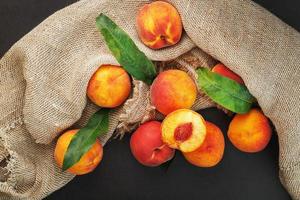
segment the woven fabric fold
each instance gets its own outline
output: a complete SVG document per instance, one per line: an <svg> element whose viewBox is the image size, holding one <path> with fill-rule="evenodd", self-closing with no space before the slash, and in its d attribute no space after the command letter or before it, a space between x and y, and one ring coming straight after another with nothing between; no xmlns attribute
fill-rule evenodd
<svg viewBox="0 0 300 200"><path fill-rule="evenodd" d="M95 19L101 12L106 14L130 35L137 45L150 59L154 60L160 71L171 68L175 68L187 71L195 80L197 67L211 67L219 60L241 75L250 91L257 99L266 115L273 121L278 133L280 148L280 179L294 199L300 199L300 165L299 161L300 149L300 126L299 122L300 108L299 102L300 92L300 60L300 34L264 9L249 0L191 0L183 2L178 0L170 1L178 10L182 18L185 31L181 40L177 45L157 51L145 47L138 38L135 26L135 17L138 10L143 4L150 2L145 0L128 1L116 0L82 0L55 13L39 25L14 45L0 60L0 161L5 164L0 166L0 199L41 199L68 183L74 176L60 170L56 165L53 158L53 152L56 138L65 129L82 127L98 108L86 98L86 87L93 72L102 64L118 64L107 48L95 25ZM113 111L110 117L109 132L100 138L102 145L106 143L114 133L122 134L132 131L138 124L151 119L162 119L161 115L156 112L149 99L149 86L137 80L133 80L133 92L124 105ZM198 97L193 109L198 110L216 105L199 90Z"/></svg>

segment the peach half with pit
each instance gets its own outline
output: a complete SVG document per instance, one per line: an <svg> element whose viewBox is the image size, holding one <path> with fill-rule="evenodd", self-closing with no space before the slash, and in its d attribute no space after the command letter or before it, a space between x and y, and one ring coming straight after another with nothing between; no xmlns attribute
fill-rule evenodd
<svg viewBox="0 0 300 200"><path fill-rule="evenodd" d="M176 149L178 149L183 152L190 152L194 151L201 146L204 141L206 134L206 128L205 121L202 116L198 113L194 111L187 109L180 109L171 113L163 120L162 127L162 139L164 143L168 144L169 147Z"/></svg>

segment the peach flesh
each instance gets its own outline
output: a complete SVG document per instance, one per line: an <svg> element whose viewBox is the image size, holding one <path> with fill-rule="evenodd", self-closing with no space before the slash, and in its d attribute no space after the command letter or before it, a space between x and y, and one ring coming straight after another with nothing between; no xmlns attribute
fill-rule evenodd
<svg viewBox="0 0 300 200"><path fill-rule="evenodd" d="M195 150L200 147L204 140L206 135L206 130L205 121L202 116L198 113L194 111L187 109L179 109L169 114L164 120L162 124L162 139L169 147L173 148L178 149L183 152L190 152Z"/></svg>

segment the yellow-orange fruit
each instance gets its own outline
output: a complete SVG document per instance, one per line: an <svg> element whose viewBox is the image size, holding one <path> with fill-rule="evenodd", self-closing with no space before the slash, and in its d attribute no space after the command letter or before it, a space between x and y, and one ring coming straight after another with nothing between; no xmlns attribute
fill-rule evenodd
<svg viewBox="0 0 300 200"><path fill-rule="evenodd" d="M197 93L197 89L195 84L193 80L189 76L186 72L179 70L166 70L159 74L154 81L151 87L151 99L152 103L156 108L160 112L165 115L166 115L178 109L187 108L191 108L194 103L196 99Z"/></svg>
<svg viewBox="0 0 300 200"><path fill-rule="evenodd" d="M171 113L163 120L162 127L162 138L163 142L167 144L169 147L173 148L178 149L183 152L191 152L195 150L201 146L205 138L206 134L206 129L205 122L202 116L198 113L188 109L180 109Z"/></svg>
<svg viewBox="0 0 300 200"><path fill-rule="evenodd" d="M103 149L101 143L97 139L94 145L93 145L87 153L85 153L77 163L67 170L69 172L76 175L81 175L86 174L94 170L98 165L102 159L103 155ZM70 130L61 135L58 140L55 148L54 157L57 163L61 168L62 166L65 154L73 136L78 132L77 128L76 130Z"/></svg>
<svg viewBox="0 0 300 200"><path fill-rule="evenodd" d="M158 49L176 44L180 40L182 33L182 24L180 16L178 12L175 7L170 4L166 2L160 1L156 1L149 4L144 5L139 11L137 17L137 28L139 36L143 43L147 46L153 49Z"/></svg>
<svg viewBox="0 0 300 200"><path fill-rule="evenodd" d="M128 97L131 91L131 81L129 76L125 70L121 66L107 65L101 65L98 69L93 75L90 80L87 89L87 95L90 99L93 102L97 105L101 107L113 108L118 106L122 104Z"/></svg>
<svg viewBox="0 0 300 200"><path fill-rule="evenodd" d="M229 126L228 135L229 139L235 147L242 151L251 153L258 152L262 150L266 147L270 140L272 131L267 117L263 114L261 110L257 109L252 109L246 114L236 114Z"/></svg>
<svg viewBox="0 0 300 200"><path fill-rule="evenodd" d="M240 84L244 84L244 82L242 78L231 70L224 65L225 64L220 63L218 64L212 68L212 72L218 73L219 75L224 76L233 80Z"/></svg>
<svg viewBox="0 0 300 200"><path fill-rule="evenodd" d="M218 164L221 160L223 156L225 146L224 137L221 130L214 124L206 121L206 129L207 131L205 139L203 143L199 148L192 152L184 153L183 154L187 161L196 166L201 167L212 167Z"/></svg>

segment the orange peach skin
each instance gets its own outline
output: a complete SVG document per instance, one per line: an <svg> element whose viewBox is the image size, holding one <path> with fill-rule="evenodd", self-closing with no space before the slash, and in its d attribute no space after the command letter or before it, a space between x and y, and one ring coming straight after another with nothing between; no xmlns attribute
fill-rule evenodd
<svg viewBox="0 0 300 200"><path fill-rule="evenodd" d="M196 166L201 167L212 167L216 165L222 160L225 146L224 137L221 131L217 126L210 122L206 122L206 129L207 131L205 139L202 145L196 150L192 152L187 153L183 153L183 154L187 161Z"/></svg>
<svg viewBox="0 0 300 200"><path fill-rule="evenodd" d="M261 151L266 147L270 140L272 131L268 120L266 116L258 109L252 109L249 113L245 114L238 114L234 117L229 126L228 135L229 139L235 147L244 152L252 153Z"/></svg>
<svg viewBox="0 0 300 200"><path fill-rule="evenodd" d="M154 81L151 87L151 99L152 103L156 108L160 112L165 115L166 115L178 109L187 108L191 108L194 103L196 99L197 93L197 89L195 84L193 80L189 76L186 72L179 70L168 70L159 74Z"/></svg>
<svg viewBox="0 0 300 200"><path fill-rule="evenodd" d="M231 70L224 65L225 64L220 63L218 64L212 68L212 72L218 73L219 75L224 76L233 80L240 84L244 84L244 82L242 78Z"/></svg>
<svg viewBox="0 0 300 200"><path fill-rule="evenodd" d="M98 139L96 142L86 154L84 154L78 162L66 171L76 175L81 175L89 173L95 169L98 165L102 159L103 155L103 149L101 144ZM60 167L62 167L64 156L70 143L72 138L78 131L77 129L75 130L70 130L61 135L58 140L55 148L54 157L57 163Z"/></svg>
<svg viewBox="0 0 300 200"><path fill-rule="evenodd" d="M131 83L130 78L126 71L122 67L118 66L110 65L101 65L98 69L93 75L90 80L87 89L87 95L90 99L93 102L97 105L101 107L113 108L118 106L122 104L128 97L130 93L131 89Z"/></svg>
<svg viewBox="0 0 300 200"><path fill-rule="evenodd" d="M130 145L131 151L135 158L143 165L152 167L157 166L169 160L174 156L175 150L170 148L162 142L161 135L161 123L157 121L151 121L143 124L132 134L130 141Z"/></svg>
<svg viewBox="0 0 300 200"><path fill-rule="evenodd" d="M147 46L153 49L158 49L176 44L180 40L182 33L182 24L180 16L177 10L170 4L166 2L160 1L156 1L152 3L147 4L142 7L138 13L137 18L137 28L139 36L143 43Z"/></svg>

